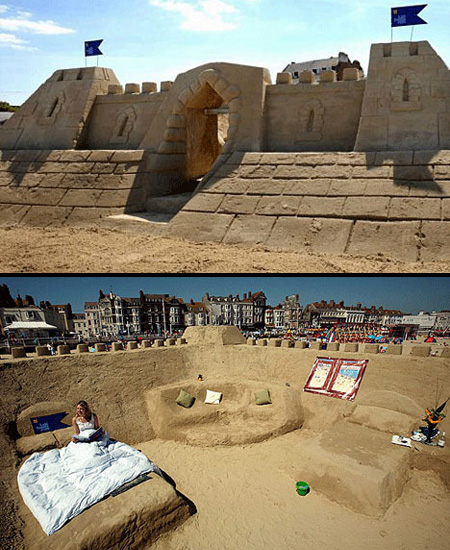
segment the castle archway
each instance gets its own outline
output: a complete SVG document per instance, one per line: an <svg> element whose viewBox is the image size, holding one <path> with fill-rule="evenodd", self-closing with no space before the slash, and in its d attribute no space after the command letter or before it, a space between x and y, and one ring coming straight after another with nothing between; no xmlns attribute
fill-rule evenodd
<svg viewBox="0 0 450 550"><path fill-rule="evenodd" d="M236 134L240 117L239 112L241 107L240 90L236 85L229 83L217 69L206 69L187 87L180 93L171 114L167 120L164 138L158 150L159 154L170 153L185 154L185 178L190 181L197 181L207 174L221 154L231 150L233 139Z"/></svg>

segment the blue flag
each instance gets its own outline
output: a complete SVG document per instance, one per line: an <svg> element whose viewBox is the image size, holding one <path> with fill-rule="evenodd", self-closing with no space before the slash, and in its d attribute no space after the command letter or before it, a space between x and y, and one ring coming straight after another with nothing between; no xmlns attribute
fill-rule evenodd
<svg viewBox="0 0 450 550"><path fill-rule="evenodd" d="M99 48L100 45L103 41L103 39L99 39L101 40L87 41L85 43L85 56L94 56L103 55Z"/></svg>
<svg viewBox="0 0 450 550"><path fill-rule="evenodd" d="M68 414L65 412L64 412L38 417L31 418L31 421L34 432L36 434L63 429L69 427L68 425L62 423L60 420Z"/></svg>
<svg viewBox="0 0 450 550"><path fill-rule="evenodd" d="M427 24L428 23L418 16L418 13L424 9L428 5L426 4L424 5L419 5L404 7L391 8L391 27L408 26L414 25Z"/></svg>

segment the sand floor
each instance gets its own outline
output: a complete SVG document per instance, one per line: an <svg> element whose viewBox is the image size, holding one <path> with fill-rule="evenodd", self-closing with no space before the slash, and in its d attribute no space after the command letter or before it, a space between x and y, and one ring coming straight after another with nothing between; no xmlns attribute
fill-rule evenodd
<svg viewBox="0 0 450 550"><path fill-rule="evenodd" d="M447 520L450 513L449 494L436 473L416 470L401 497L393 504L384 517L378 519L358 514L332 501L314 489L305 497L299 496L295 491L296 473L300 468L301 442L314 434L300 430L263 443L241 447L221 447L209 448L193 447L160 440L153 440L138 447L177 479L177 489L195 502L198 512L174 532L165 535L146 550L232 550L244 548L251 550L264 549L294 550L304 548L319 550L359 550L363 546L365 550L391 549L396 550L446 550L450 539L450 524ZM430 529L430 517L435 518ZM409 451L399 447L400 452Z"/></svg>
<svg viewBox="0 0 450 550"><path fill-rule="evenodd" d="M408 263L390 258L388 247L385 255L368 256L334 255L304 249L294 252L270 249L264 247L228 245L212 243L196 243L170 237L152 234L142 227L126 228L122 230L100 227L72 228L36 228L16 227L0 227L0 270L5 273L95 273L99 272L120 273L152 272L157 273L413 273L449 273L450 261Z"/></svg>

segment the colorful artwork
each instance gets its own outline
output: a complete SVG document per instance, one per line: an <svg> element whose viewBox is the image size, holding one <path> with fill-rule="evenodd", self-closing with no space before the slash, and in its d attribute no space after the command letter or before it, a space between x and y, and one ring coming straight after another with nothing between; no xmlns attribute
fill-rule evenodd
<svg viewBox="0 0 450 550"><path fill-rule="evenodd" d="M338 359L317 357L304 388L305 392L317 393L351 401L355 399L360 384L366 367L369 360Z"/></svg>

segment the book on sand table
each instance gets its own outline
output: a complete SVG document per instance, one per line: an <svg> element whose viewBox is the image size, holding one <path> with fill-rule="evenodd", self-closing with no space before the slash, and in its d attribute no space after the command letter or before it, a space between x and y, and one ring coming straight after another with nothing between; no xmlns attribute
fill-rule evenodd
<svg viewBox="0 0 450 550"><path fill-rule="evenodd" d="M103 430L100 426L97 430L88 437L82 434L83 433L73 435L73 438L77 440L79 442L91 442L96 440L100 438L103 434Z"/></svg>

